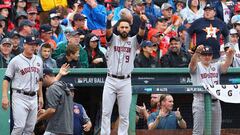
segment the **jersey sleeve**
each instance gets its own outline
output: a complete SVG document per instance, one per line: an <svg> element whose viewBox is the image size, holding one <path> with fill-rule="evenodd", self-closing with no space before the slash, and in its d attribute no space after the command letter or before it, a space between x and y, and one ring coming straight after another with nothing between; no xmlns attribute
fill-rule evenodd
<svg viewBox="0 0 240 135"><path fill-rule="evenodd" d="M83 106L82 107L82 112L83 116L82 116L85 124L86 123L89 121L90 121L90 119L86 113L86 112Z"/></svg>
<svg viewBox="0 0 240 135"><path fill-rule="evenodd" d="M17 64L15 59L14 59L9 62L11 63L9 63L5 73L5 76L9 77L11 80L14 76L16 71L16 66Z"/></svg>
<svg viewBox="0 0 240 135"><path fill-rule="evenodd" d="M115 39L116 41L117 36L117 34L116 36L113 32L112 35L109 37L107 46L112 46L112 44L114 41Z"/></svg>

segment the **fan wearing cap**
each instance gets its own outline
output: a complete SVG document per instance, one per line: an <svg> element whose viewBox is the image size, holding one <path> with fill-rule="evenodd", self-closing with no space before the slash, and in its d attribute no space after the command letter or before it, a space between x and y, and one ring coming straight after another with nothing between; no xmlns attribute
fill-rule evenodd
<svg viewBox="0 0 240 135"><path fill-rule="evenodd" d="M177 27L181 25L182 21L181 17L177 16L178 15L173 15L173 6L171 4L167 3L163 3L161 7L162 16L165 16L163 17L168 19L168 23L171 25L171 29L177 29L174 27ZM170 31L167 31L163 34L166 34Z"/></svg>
<svg viewBox="0 0 240 135"><path fill-rule="evenodd" d="M6 38L2 39L2 40L0 44L0 68L7 68L7 66L10 61L13 57L13 55L11 55L12 48L13 46L11 40L9 38Z"/></svg>
<svg viewBox="0 0 240 135"><path fill-rule="evenodd" d="M228 45L227 44L231 46L231 48L233 48L236 52L240 52L239 43L238 44L239 38L239 37L238 33L236 29L230 29L229 34L229 42L226 44L224 45Z"/></svg>
<svg viewBox="0 0 240 135"><path fill-rule="evenodd" d="M78 13L73 16L72 26L74 30L80 30L85 32L86 34L89 33L89 32L86 25L86 22L87 18L83 15Z"/></svg>
<svg viewBox="0 0 240 135"><path fill-rule="evenodd" d="M72 44L79 47L79 60L81 64L81 68L85 68L89 67L88 60L88 58L87 53L79 42L80 42L80 33L77 31L72 31L67 33L66 34L67 42L60 42L57 47L55 51L53 52L52 57L53 58L57 60L60 56L65 54L66 53L66 49L69 44Z"/></svg>
<svg viewBox="0 0 240 135"><path fill-rule="evenodd" d="M23 52L23 47L21 47L19 46L20 42L20 36L18 32L14 30L14 32L13 30L10 34L10 38L12 42L13 46L11 53L13 56L17 56L19 54Z"/></svg>
<svg viewBox="0 0 240 135"><path fill-rule="evenodd" d="M51 37L53 33L52 28L49 24L45 24L41 25L39 30L40 36L39 36L42 41L46 43L49 43L52 47L53 51L54 50L57 48L57 44L56 43Z"/></svg>
<svg viewBox="0 0 240 135"><path fill-rule="evenodd" d="M89 33L91 34L86 35L84 42L85 45L85 49L87 53L88 57L89 64L89 68L105 68L107 67L106 63L106 59L104 54L103 53L99 48L100 44L99 46L99 39L95 34Z"/></svg>
<svg viewBox="0 0 240 135"><path fill-rule="evenodd" d="M232 63L234 52L234 51L231 47L226 53L226 57L225 61L221 62L215 62L213 61L213 57L214 53L211 47L207 45L199 45L196 49L195 53L193 55L189 64L189 68L192 81L193 85L213 85L219 85L220 83L220 75L226 73L229 67ZM204 133L204 112L205 114L204 105L204 94L196 93L194 95L193 101L193 105L192 103L193 108L192 112L194 112L193 115L193 135L203 135ZM214 97L212 97L212 121L211 125L212 125L211 135L220 135L221 133L222 113L221 108L220 101L218 100Z"/></svg>
<svg viewBox="0 0 240 135"><path fill-rule="evenodd" d="M58 81L55 77L53 72L52 69L47 69L47 68L43 70L43 85L47 87L46 92L47 109L45 110L41 109L40 111L43 112L38 115L37 120L38 122L44 120L48 120L48 122L46 130L44 134L45 135L57 134L72 135L73 133L73 110L72 112L73 104L73 96L67 84L63 81Z"/></svg>
<svg viewBox="0 0 240 135"><path fill-rule="evenodd" d="M192 38L193 43L195 43L194 46L194 48L190 48L193 52L195 47L195 50L197 46L202 45L200 44L206 45L206 44L212 47L213 53L213 59L217 59L216 60L220 57L220 38L222 34L224 40L224 44L228 42L228 38L229 31L227 26L224 22L217 18L215 18L216 13L215 8L212 4L207 4L204 9L204 17L202 18L200 18L194 21L188 30L188 32L191 38L194 34L196 38Z"/></svg>
<svg viewBox="0 0 240 135"><path fill-rule="evenodd" d="M14 126L11 134L13 135L28 134L32 134L35 126L38 108L41 109L43 106L42 83L42 78L43 66L41 58L35 55L34 54L36 47L36 41L35 37L31 36L27 36L24 40L24 52L16 56L10 61L6 70L5 75L3 82L3 94L2 105L3 109L7 110L9 103L7 94L9 85L11 84L12 92L12 109L14 124Z"/></svg>
<svg viewBox="0 0 240 135"><path fill-rule="evenodd" d="M53 33L52 38L57 44L61 42L61 41L65 41L67 40L63 31L60 25L60 16L59 12L58 14L56 10L51 10L53 11L50 11L49 15L50 21L50 23L49 23L52 28Z"/></svg>
<svg viewBox="0 0 240 135"><path fill-rule="evenodd" d="M27 13L24 11L21 11L17 12L17 14L15 20L15 27L18 27L18 25L22 20L27 19Z"/></svg>
<svg viewBox="0 0 240 135"><path fill-rule="evenodd" d="M98 4L96 0L85 0L86 2L83 7L82 15L83 13L87 18L87 25L88 29L92 30L101 29L106 29L106 20L107 16L106 9L103 5L99 4Z"/></svg>
<svg viewBox="0 0 240 135"><path fill-rule="evenodd" d="M38 12L36 7L32 6L28 8L27 11L27 17L34 25L34 29L35 27L38 31L40 27L40 23L38 19L39 19L38 16Z"/></svg>
<svg viewBox="0 0 240 135"><path fill-rule="evenodd" d="M180 12L186 7L186 0L176 0L175 4L176 6L176 12L174 14L178 16L180 16Z"/></svg>
<svg viewBox="0 0 240 135"><path fill-rule="evenodd" d="M143 68L144 67L148 67L153 68L157 67L157 63L156 59L152 56L151 55L153 52L153 43L150 41L146 40L141 43L141 48L140 52L136 57L134 62L134 66L137 67Z"/></svg>
<svg viewBox="0 0 240 135"><path fill-rule="evenodd" d="M160 61L161 63L161 67L188 67L189 61L190 63L191 56L190 54L182 49L181 46L182 45L179 38L177 37L173 37L171 38L170 39L170 44L168 52L163 56L162 56Z"/></svg>

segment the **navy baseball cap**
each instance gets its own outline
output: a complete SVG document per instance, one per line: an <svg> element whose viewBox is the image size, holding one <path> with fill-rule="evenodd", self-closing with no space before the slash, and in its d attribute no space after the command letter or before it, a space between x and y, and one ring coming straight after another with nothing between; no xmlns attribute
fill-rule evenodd
<svg viewBox="0 0 240 135"><path fill-rule="evenodd" d="M213 51L211 47L209 46L204 46L204 48L201 53L201 55L212 54L213 54Z"/></svg>
<svg viewBox="0 0 240 135"><path fill-rule="evenodd" d="M38 44L37 39L33 36L27 36L26 38L25 36L24 43L31 45L35 45Z"/></svg>
<svg viewBox="0 0 240 135"><path fill-rule="evenodd" d="M208 3L204 8L204 10L208 9L215 10L215 7L211 4Z"/></svg>
<svg viewBox="0 0 240 135"><path fill-rule="evenodd" d="M17 12L16 19L21 18L19 17L24 17L24 19L27 19L27 13L24 11L19 11L21 12Z"/></svg>
<svg viewBox="0 0 240 135"><path fill-rule="evenodd" d="M70 91L74 91L76 89L72 83L68 83L67 85L70 90Z"/></svg>
<svg viewBox="0 0 240 135"><path fill-rule="evenodd" d="M85 20L87 18L81 14L78 13L74 15L73 19L74 21L77 20Z"/></svg>
<svg viewBox="0 0 240 135"><path fill-rule="evenodd" d="M169 20L163 16L159 17L158 16L157 21L161 22Z"/></svg>
<svg viewBox="0 0 240 135"><path fill-rule="evenodd" d="M52 32L52 29L50 25L48 24L44 24L40 26L40 30L38 31L46 33L51 32Z"/></svg>
<svg viewBox="0 0 240 135"><path fill-rule="evenodd" d="M143 48L149 46L147 47L152 47L153 45L154 44L150 41L146 40L141 43L141 47Z"/></svg>
<svg viewBox="0 0 240 135"><path fill-rule="evenodd" d="M11 37L9 38L12 38L16 36L20 37L20 34L15 30L11 32L9 36Z"/></svg>
<svg viewBox="0 0 240 135"><path fill-rule="evenodd" d="M54 75L53 70L49 68L44 68L43 71L43 75Z"/></svg>
<svg viewBox="0 0 240 135"><path fill-rule="evenodd" d="M58 14L56 10L51 10L49 14L50 19L57 18L61 19L60 18L59 12Z"/></svg>
<svg viewBox="0 0 240 135"><path fill-rule="evenodd" d="M31 26L31 28L34 24L30 21L31 20L26 19L22 20L19 24L19 27L27 26Z"/></svg>

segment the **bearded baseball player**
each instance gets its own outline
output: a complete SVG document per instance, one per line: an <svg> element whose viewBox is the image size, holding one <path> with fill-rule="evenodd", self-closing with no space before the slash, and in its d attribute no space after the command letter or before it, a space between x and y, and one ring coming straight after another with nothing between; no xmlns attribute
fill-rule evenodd
<svg viewBox="0 0 240 135"><path fill-rule="evenodd" d="M119 25L118 23L117 29L119 32L119 36L115 35L112 31L111 20L113 16L112 12L107 19L107 27L106 34L108 45L106 56L107 62L107 77L105 83L103 92L102 111L101 135L110 135L110 120L114 103L116 99L118 104L119 116L120 120L118 130L118 135L128 135L129 119L129 113L132 94L131 85L131 73L134 67L134 61L137 49L142 40L145 33L145 25L147 20L146 16L142 14L140 17L142 22L137 35L130 37L128 35L131 28L128 20L123 19L119 20Z"/></svg>
<svg viewBox="0 0 240 135"><path fill-rule="evenodd" d="M220 84L220 74L225 73L226 73L229 66L231 65L234 53L233 48L229 49L226 53L226 57L225 61L221 62L213 62L213 52L211 47L206 45L205 46L201 45L199 46L198 46L193 56L192 57L189 65L190 73L193 85L215 85ZM204 112L204 94L196 93L195 92L192 107L194 123L193 128L193 135L203 135L204 133L204 117L205 119ZM214 97L212 97L212 131L211 135L220 135L222 118L222 113L221 108L220 101L218 100Z"/></svg>
<svg viewBox="0 0 240 135"><path fill-rule="evenodd" d="M11 135L32 135L37 118L38 105L38 101L39 103L39 108L42 108L43 103L42 92L42 74L43 70L42 68L43 64L41 58L33 54L38 44L37 43L35 37L29 36L24 39L24 51L20 54L13 58L10 62L6 70L5 75L3 82L2 93L2 108L7 110L9 105L8 94L8 90L9 84L11 81L12 95L12 106L14 125ZM39 96L39 100L37 98L37 92Z"/></svg>

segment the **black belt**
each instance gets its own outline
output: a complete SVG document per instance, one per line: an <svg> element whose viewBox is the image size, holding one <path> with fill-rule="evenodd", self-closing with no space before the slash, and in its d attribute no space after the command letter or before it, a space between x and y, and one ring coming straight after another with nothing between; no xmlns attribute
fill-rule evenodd
<svg viewBox="0 0 240 135"><path fill-rule="evenodd" d="M212 99L212 102L217 102L219 100L217 99Z"/></svg>
<svg viewBox="0 0 240 135"><path fill-rule="evenodd" d="M125 76L118 76L113 74L107 73L108 76L119 79L126 79L131 77L131 75L130 74Z"/></svg>
<svg viewBox="0 0 240 135"><path fill-rule="evenodd" d="M36 95L36 92L31 91L29 92L24 91L20 90L14 90L18 93L20 93L24 95L31 96L32 97Z"/></svg>

